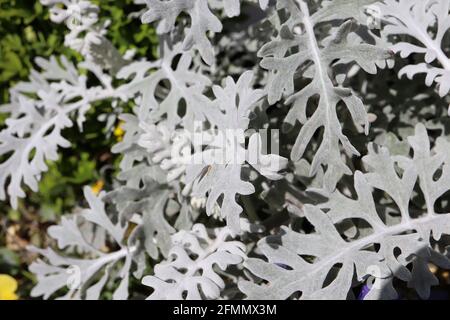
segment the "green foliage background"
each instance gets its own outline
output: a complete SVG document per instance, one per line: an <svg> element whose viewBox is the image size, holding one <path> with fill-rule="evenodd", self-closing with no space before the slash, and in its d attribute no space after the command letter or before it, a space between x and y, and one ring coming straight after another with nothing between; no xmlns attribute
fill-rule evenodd
<svg viewBox="0 0 450 320"><path fill-rule="evenodd" d="M4 202L0 202L0 273L8 273L19 281L19 296L27 299L34 280L27 270L27 266L32 258L25 249L26 245L31 244L39 246L45 245L46 240L45 233L47 227L57 220L60 215L69 211L77 205L78 199L82 199L82 188L86 185L92 185L101 180L105 182L106 186L110 183L105 174L111 177L117 170L118 158L109 151L118 138L105 129L105 124L97 119L100 112L110 111L112 107L103 103L94 106L90 111L82 135L76 126L65 131L64 136L73 143L71 148L61 150L60 160L49 164L49 169L40 183L38 193L27 192L27 198L21 201L18 210L13 210ZM26 80L30 71L34 66L34 57L47 57L64 55L75 63L82 59L78 53L64 46L64 36L67 31L65 26L50 22L48 9L42 6L39 1L21 0L0 0L0 105L9 102L9 89L19 81ZM108 37L121 53L134 48L137 56L155 57L157 40L155 32L150 26L141 24L139 19L128 17L130 13L138 11L140 7L134 5L132 0L93 0L100 8L100 17L111 20ZM7 116L0 113L0 130Z"/></svg>

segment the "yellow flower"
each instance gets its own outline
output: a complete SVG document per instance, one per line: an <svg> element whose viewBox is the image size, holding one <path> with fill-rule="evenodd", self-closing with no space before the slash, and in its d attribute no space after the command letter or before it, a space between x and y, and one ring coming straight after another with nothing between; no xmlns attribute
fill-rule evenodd
<svg viewBox="0 0 450 320"><path fill-rule="evenodd" d="M124 121L120 121L116 128L115 128L113 133L114 135L117 139L117 141L121 142L125 133L125 130L124 132L123 127Z"/></svg>
<svg viewBox="0 0 450 320"><path fill-rule="evenodd" d="M98 195L102 190L104 186L104 181L102 180L98 180L91 188L92 192L96 195Z"/></svg>
<svg viewBox="0 0 450 320"><path fill-rule="evenodd" d="M0 300L16 300L19 298L18 297L15 292L16 292L18 285L17 286L17 281L12 277L8 275L4 274L0 274Z"/></svg>

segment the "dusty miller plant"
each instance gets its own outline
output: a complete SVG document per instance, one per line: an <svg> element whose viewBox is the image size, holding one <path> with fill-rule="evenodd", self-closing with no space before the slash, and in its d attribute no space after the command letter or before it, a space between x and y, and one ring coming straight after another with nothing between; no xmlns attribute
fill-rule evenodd
<svg viewBox="0 0 450 320"><path fill-rule="evenodd" d="M65 44L80 53L84 60L76 65L64 57L38 58L29 80L11 88L11 102L0 109L10 115L0 135L0 199L16 207L19 199L36 190L49 161L57 160L59 148L70 148L70 142L62 136L63 129L77 124L81 133L87 112L96 101L107 101L118 111L101 118L124 123L125 137L111 149L122 157L119 173L112 189L96 195L86 186L84 209L77 209L47 231L55 246L47 248L29 248L41 256L29 267L38 280L31 294L45 298L99 299L106 290L113 292L112 298L187 299L355 299L363 286L369 289L364 299L395 299L409 286L424 300L438 281L428 265L449 268L450 202L450 137L448 115L450 80L450 0L245 0L138 0L141 23L152 23L160 36L159 56L157 60L135 59L131 49L122 55L106 37L109 23L95 5L86 0L41 0L49 8L52 21L68 26ZM124 103L134 104L133 113L121 113ZM203 140L193 141L199 134Z"/></svg>

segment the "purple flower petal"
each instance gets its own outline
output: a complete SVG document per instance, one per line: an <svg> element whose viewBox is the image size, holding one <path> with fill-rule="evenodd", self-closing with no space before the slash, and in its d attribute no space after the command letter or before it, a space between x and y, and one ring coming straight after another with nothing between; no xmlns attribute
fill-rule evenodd
<svg viewBox="0 0 450 320"><path fill-rule="evenodd" d="M364 285L361 289L361 290L357 298L359 300L364 300L364 299L370 291L370 289L368 285Z"/></svg>

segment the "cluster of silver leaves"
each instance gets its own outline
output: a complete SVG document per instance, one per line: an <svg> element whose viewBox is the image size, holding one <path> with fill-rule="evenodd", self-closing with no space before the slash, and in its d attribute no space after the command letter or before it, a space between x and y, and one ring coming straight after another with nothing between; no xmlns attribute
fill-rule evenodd
<svg viewBox="0 0 450 320"><path fill-rule="evenodd" d="M371 288L365 299L392 299L397 297L396 282L415 289L421 298L427 298L438 279L428 270L429 263L449 269L450 217L450 123L448 117L450 82L450 0L136 0L142 23L152 23L160 36L160 56L157 60L134 59L131 51L121 55L107 38L108 21L89 0L41 0L55 23L64 23L69 30L64 43L82 54L84 61L75 65L64 57L36 58L40 71L32 71L29 81L11 88L11 102L0 109L10 115L0 135L0 198L17 207L18 199L35 190L47 167L46 162L57 159L58 149L70 147L70 142L62 136L62 130L77 123L80 131L93 102L107 100L116 109L126 134L111 150L123 156L114 189L95 196L87 186L84 195L88 208L75 210L49 229L49 236L55 240L55 248L29 248L42 257L29 267L39 280L31 295L47 298L84 299L104 298L103 292L113 292L112 299L142 298L159 299L351 299L363 284ZM209 133L209 143L189 156L228 155L214 132L226 130L251 131L281 129L279 154L259 153L263 142L259 133L248 134L237 149L245 155L257 152L257 164L245 157L242 162L208 163L181 162L174 158L174 151L192 150L189 139L172 133L180 131L195 134L197 129ZM123 103L133 103L133 113L120 113ZM119 119L105 113L106 127Z"/></svg>

